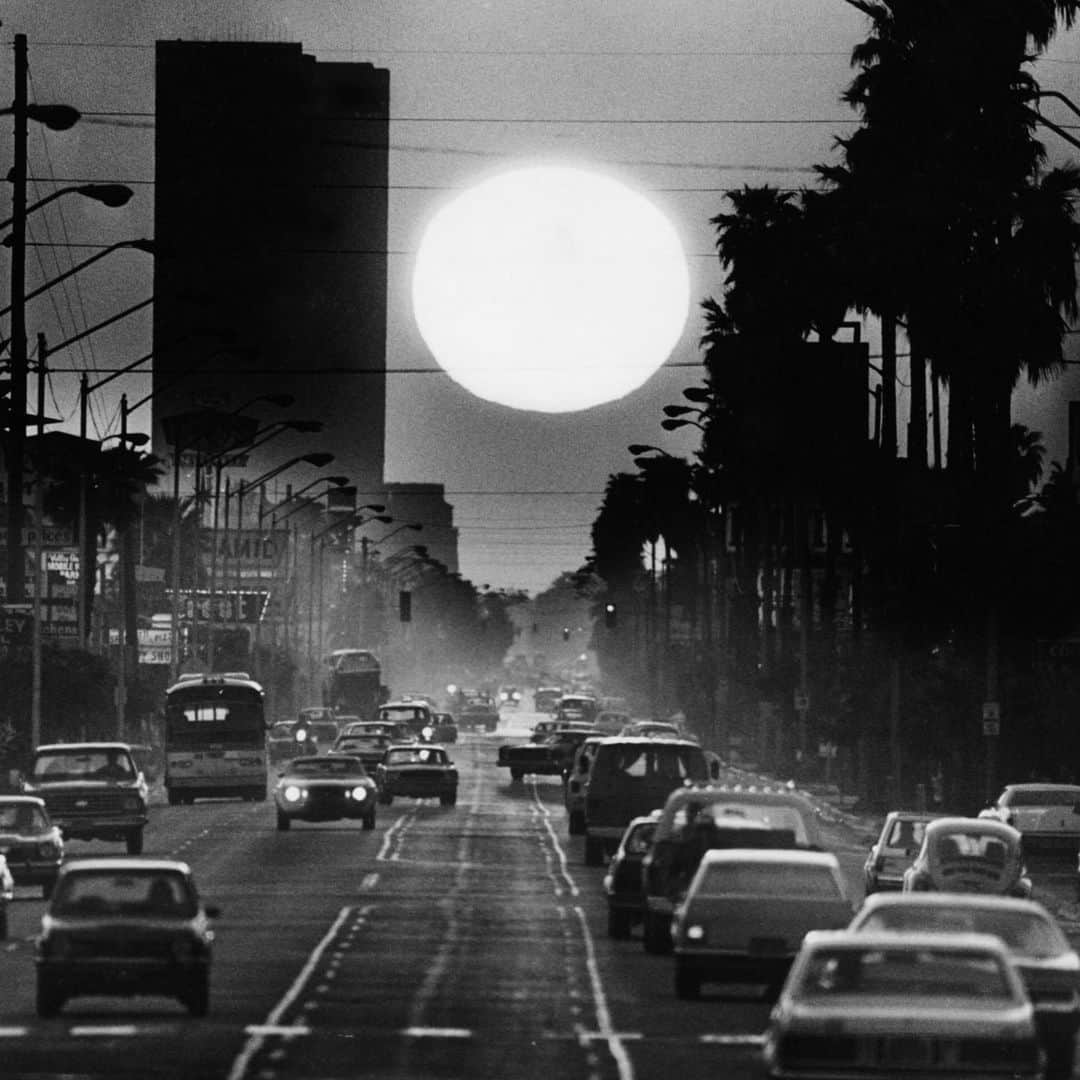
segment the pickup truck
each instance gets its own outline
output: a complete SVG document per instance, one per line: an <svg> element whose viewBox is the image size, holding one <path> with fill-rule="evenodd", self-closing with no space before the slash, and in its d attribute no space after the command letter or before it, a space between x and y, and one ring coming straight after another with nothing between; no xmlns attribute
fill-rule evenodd
<svg viewBox="0 0 1080 1080"><path fill-rule="evenodd" d="M542 741L519 744L507 744L499 747L497 764L510 770L511 779L515 781L521 780L525 774L566 776L569 772L576 752L588 736L602 733L589 728L564 728L547 735Z"/></svg>

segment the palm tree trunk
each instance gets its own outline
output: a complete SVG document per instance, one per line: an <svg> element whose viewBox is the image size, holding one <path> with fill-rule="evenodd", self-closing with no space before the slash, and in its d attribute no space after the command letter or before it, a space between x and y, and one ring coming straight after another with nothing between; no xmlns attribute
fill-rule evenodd
<svg viewBox="0 0 1080 1080"><path fill-rule="evenodd" d="M896 359L896 322L895 315L892 311L882 312L880 317L882 350L882 423L881 444L886 461L895 459L897 452L897 420L896 387L897 366Z"/></svg>

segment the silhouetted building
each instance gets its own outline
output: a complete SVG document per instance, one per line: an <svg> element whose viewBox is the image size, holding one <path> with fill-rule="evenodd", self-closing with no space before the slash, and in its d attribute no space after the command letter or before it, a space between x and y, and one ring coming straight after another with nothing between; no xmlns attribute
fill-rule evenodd
<svg viewBox="0 0 1080 1080"><path fill-rule="evenodd" d="M396 552L413 545L421 545L427 549L428 557L442 563L450 573L458 573L458 531L453 522L453 506L445 501L445 490L442 484L389 482L385 486L383 502L387 513L394 518L394 524L366 526L364 531L381 557L386 559ZM421 530L413 530L404 526L417 523L423 526Z"/></svg>
<svg viewBox="0 0 1080 1080"><path fill-rule="evenodd" d="M258 402L243 410L267 424L279 419L318 419L326 424L322 434L287 432L267 442L233 478L251 478L298 455L318 449L336 454L330 472L347 474L362 492L381 490L384 463L389 72L364 63L319 63L294 43L163 41L157 42L154 354L153 368L154 452L172 462L160 418L206 406L225 411L241 408L260 395L289 393L297 400L289 409ZM185 469L184 490L191 490L191 472Z"/></svg>

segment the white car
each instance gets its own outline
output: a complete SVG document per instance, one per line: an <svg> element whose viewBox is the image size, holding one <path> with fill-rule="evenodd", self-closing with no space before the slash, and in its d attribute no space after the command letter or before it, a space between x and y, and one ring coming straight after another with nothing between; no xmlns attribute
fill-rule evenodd
<svg viewBox="0 0 1080 1080"><path fill-rule="evenodd" d="M989 806L980 812L979 817L1001 821L1018 830L1023 836L1026 851L1031 852L1035 847L1075 849L1080 841L1080 785L1045 783L1019 783L1007 785L997 799Z"/></svg>
<svg viewBox="0 0 1080 1080"><path fill-rule="evenodd" d="M986 934L940 934L854 933L842 931L808 933L769 1019L762 1052L769 1077L788 1080L918 1077L1040 1080L1045 1058L1038 1040L1033 1008L1020 977L1000 939Z"/></svg>
<svg viewBox="0 0 1080 1080"><path fill-rule="evenodd" d="M0 853L0 940L6 939L8 932L8 919L7 906L14 896L14 881L4 855Z"/></svg>

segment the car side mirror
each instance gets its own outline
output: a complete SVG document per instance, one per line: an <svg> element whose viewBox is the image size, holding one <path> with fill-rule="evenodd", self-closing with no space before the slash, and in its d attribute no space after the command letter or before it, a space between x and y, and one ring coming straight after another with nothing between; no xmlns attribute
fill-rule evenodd
<svg viewBox="0 0 1080 1080"><path fill-rule="evenodd" d="M207 917L213 919L220 917L221 911L220 907L215 904L204 905L204 911Z"/></svg>

